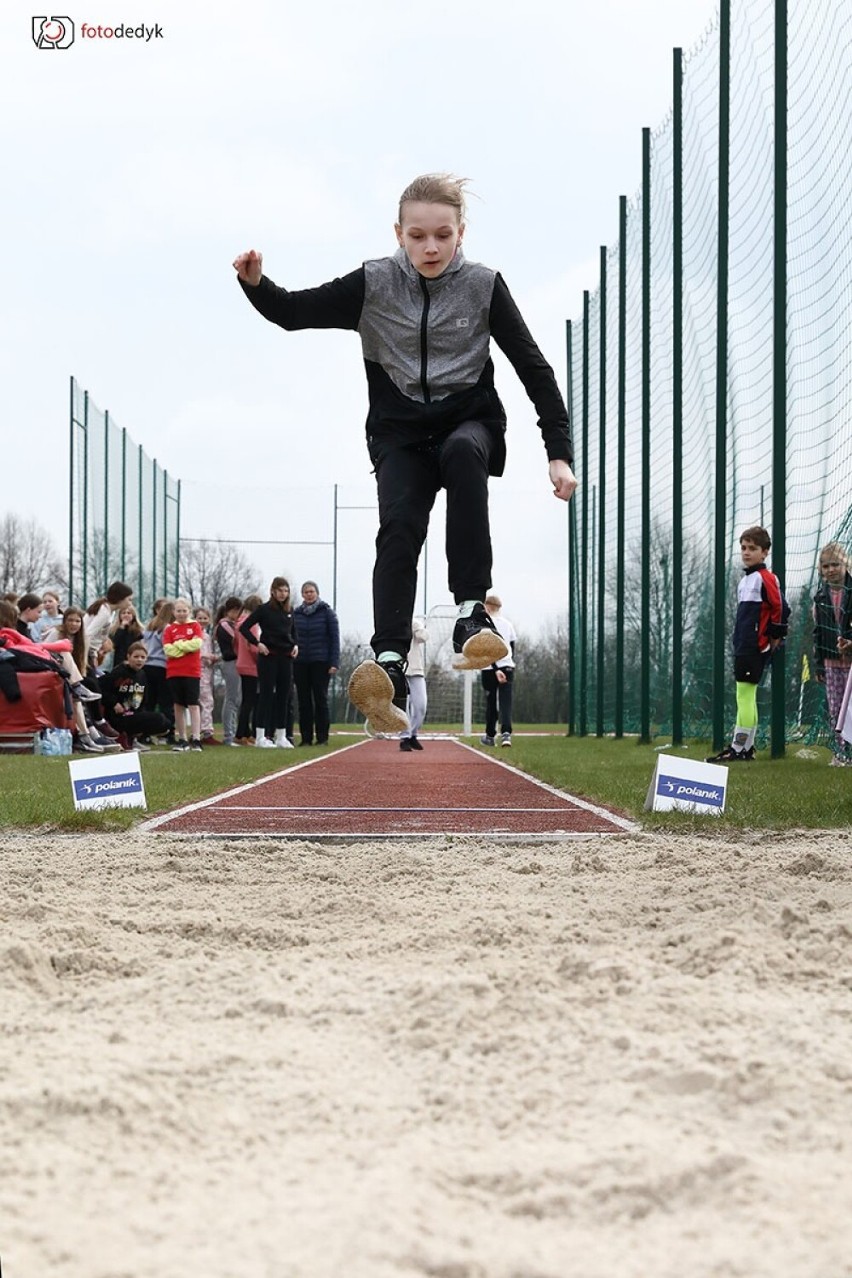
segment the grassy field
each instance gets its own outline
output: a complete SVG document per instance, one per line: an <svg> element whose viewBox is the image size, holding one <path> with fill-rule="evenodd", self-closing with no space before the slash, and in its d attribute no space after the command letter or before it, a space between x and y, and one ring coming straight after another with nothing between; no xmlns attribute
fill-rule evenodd
<svg viewBox="0 0 852 1278"><path fill-rule="evenodd" d="M726 812L718 819L679 813L644 813L643 803L660 749L627 740L567 738L557 725L535 725L529 732L556 734L525 736L522 726L516 730L512 751L498 749L486 752L563 790L623 811L646 827L688 831L696 828L743 829L807 829L836 828L852 825L852 769L829 768L827 750L790 748L782 760L759 757L758 763L731 767ZM32 828L69 830L128 828L147 816L189 803L340 748L360 739L359 735L333 736L329 746L304 748L290 752L207 748L203 754L174 755L169 750L155 750L143 756L143 774L148 804L147 814L137 809L79 813L73 807L67 760L17 755L0 759L0 829ZM708 752L708 743L698 743L673 753L699 760ZM468 739L478 747L478 736Z"/></svg>

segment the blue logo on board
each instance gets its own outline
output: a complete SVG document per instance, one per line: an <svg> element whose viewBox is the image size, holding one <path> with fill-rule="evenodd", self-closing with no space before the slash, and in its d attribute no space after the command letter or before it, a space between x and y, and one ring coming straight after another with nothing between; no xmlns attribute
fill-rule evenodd
<svg viewBox="0 0 852 1278"><path fill-rule="evenodd" d="M657 792L660 796L698 805L721 808L724 800L724 792L723 788L696 781L660 774L658 777Z"/></svg>
<svg viewBox="0 0 852 1278"><path fill-rule="evenodd" d="M140 771L130 773L107 776L100 778L95 777L82 780L74 779L74 789L76 801L99 799L114 797L125 794L142 793L142 779Z"/></svg>

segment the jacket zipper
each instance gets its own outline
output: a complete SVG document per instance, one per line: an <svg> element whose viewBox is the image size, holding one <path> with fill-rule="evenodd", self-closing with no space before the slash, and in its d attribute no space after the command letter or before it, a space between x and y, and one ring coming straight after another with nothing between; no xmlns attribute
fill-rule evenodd
<svg viewBox="0 0 852 1278"><path fill-rule="evenodd" d="M424 298L423 307L421 315L421 387L425 403L429 405L431 401L428 383L427 367L428 363L428 346L427 342L428 320L431 299L427 284L421 276L420 283Z"/></svg>

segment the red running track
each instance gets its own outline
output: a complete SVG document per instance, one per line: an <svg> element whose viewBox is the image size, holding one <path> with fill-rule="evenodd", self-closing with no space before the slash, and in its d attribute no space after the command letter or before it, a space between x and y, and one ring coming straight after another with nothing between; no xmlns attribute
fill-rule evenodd
<svg viewBox="0 0 852 1278"><path fill-rule="evenodd" d="M143 830L199 836L251 837L263 834L287 838L386 838L452 834L552 838L625 833L638 828L627 818L537 781L499 759L455 740L424 738L423 752L401 753L396 740L367 740L145 822Z"/></svg>

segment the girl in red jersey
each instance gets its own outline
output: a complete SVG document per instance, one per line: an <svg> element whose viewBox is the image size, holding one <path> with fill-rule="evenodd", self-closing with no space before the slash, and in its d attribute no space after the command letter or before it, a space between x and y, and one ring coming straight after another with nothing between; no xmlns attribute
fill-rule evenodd
<svg viewBox="0 0 852 1278"><path fill-rule="evenodd" d="M174 702L176 740L173 750L180 752L189 750L201 751L200 728L200 704L201 654L203 635L201 624L191 618L191 605L187 600L180 598L174 602L174 621L165 627L163 634L163 645L166 656L166 675ZM190 723L190 741L186 739L187 710Z"/></svg>

